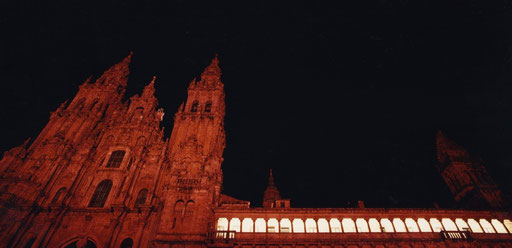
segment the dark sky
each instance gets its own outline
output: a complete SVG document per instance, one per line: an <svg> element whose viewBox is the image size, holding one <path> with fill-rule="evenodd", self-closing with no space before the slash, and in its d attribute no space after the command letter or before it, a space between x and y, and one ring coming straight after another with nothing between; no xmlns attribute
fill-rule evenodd
<svg viewBox="0 0 512 248"><path fill-rule="evenodd" d="M512 1L463 0L445 1L420 0L410 1L336 1L338 5L320 4L315 1L236 1L232 3L213 1L105 1L95 4L90 1L2 1L0 8L0 108L3 127L0 131L0 150L5 151L38 134L48 121L49 113L75 94L78 86L90 75L97 76L134 50L127 96L138 93L157 74L157 97L167 114L163 123L169 131L172 126L172 116L186 96L186 88L193 77L198 77L215 53L219 54L226 94L227 110L226 122L227 146L224 155L224 193L251 201L254 206L259 205L265 188L269 168L273 168L281 196L292 199L292 205L303 207L344 207L363 199L369 207L431 207L437 201L443 208L453 205L447 188L435 168L435 134L438 129L486 161L488 170L505 192L512 193L512 153L510 149L512 141Z"/></svg>

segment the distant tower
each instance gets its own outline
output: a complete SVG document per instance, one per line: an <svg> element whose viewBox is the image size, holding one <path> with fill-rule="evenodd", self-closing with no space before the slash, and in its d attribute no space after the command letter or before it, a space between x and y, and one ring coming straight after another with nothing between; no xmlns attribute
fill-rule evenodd
<svg viewBox="0 0 512 248"><path fill-rule="evenodd" d="M276 186L275 187L274 179L272 171L270 168L270 172L268 181L268 185L264 193L263 203L263 207L266 208L281 208L290 207L290 200L286 199L282 199Z"/></svg>
<svg viewBox="0 0 512 248"><path fill-rule="evenodd" d="M507 206L505 199L501 191L496 184L488 174L481 160L472 158L466 150L448 138L440 131L437 134L437 158L439 162L438 169L449 188L452 194L461 207L473 209L502 208Z"/></svg>
<svg viewBox="0 0 512 248"><path fill-rule="evenodd" d="M200 81L192 80L188 89L188 95L186 103L181 105L174 118L174 127L168 144L170 169L169 174L163 179L166 190L164 194L164 213L171 213L162 217L160 230L164 230L172 238L180 239L179 235L185 234L196 235L207 232L209 226L215 223L209 223L213 210L220 202L220 194L222 179L221 164L223 160L223 153L225 146L225 139L224 122L225 108L223 84L220 79L221 75L218 58L216 56L209 66L204 69Z"/></svg>

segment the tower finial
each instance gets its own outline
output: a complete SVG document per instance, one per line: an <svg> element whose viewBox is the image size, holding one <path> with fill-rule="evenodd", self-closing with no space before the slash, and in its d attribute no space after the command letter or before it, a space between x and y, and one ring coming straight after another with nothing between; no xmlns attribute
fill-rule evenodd
<svg viewBox="0 0 512 248"><path fill-rule="evenodd" d="M270 208L274 207L275 201L281 199L279 192L276 186L275 185L272 169L270 169L268 183L268 185L264 193L263 206L263 207Z"/></svg>
<svg viewBox="0 0 512 248"><path fill-rule="evenodd" d="M221 74L222 74L221 70L219 66L218 54L216 54L209 65L206 67L201 75L201 79L200 81L203 85L212 86L216 86L220 84L221 85L222 84L220 80Z"/></svg>
<svg viewBox="0 0 512 248"><path fill-rule="evenodd" d="M156 76L153 76L153 77L150 83L147 85L145 87L142 94L142 97L146 97L145 98L153 96L155 91L154 85L156 80Z"/></svg>
<svg viewBox="0 0 512 248"><path fill-rule="evenodd" d="M96 80L96 84L107 85L112 85L116 86L120 85L122 86L126 86L127 81L129 73L130 73L129 68L129 66L131 62L131 58L134 52L130 52L128 56L126 57L120 62L114 65L104 72L102 76Z"/></svg>

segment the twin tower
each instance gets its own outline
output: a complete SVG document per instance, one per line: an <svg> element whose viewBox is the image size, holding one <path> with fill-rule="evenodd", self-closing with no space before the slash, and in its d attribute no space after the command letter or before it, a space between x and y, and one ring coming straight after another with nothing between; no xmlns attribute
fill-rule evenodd
<svg viewBox="0 0 512 248"><path fill-rule="evenodd" d="M187 101L181 105L174 117L174 124L170 138L164 138L161 123L164 113L154 95L155 78L145 87L140 95L132 96L128 102L122 101L129 74L130 55L121 62L113 66L97 79L85 81L72 101L64 103L51 114L49 122L36 138L6 152L0 162L0 244L13 247L168 247L181 244L190 247L204 247L205 236L216 227L215 211L224 199L236 200L221 194L223 152L225 145L224 119L225 113L225 97L218 58L214 58L202 73L199 81L194 80L189 84ZM488 176L481 163L470 158L466 151L439 133L438 148L439 169L458 202L468 206L478 208L498 208L504 206L502 193ZM272 177L264 198L264 208L289 208L289 200L281 199Z"/></svg>

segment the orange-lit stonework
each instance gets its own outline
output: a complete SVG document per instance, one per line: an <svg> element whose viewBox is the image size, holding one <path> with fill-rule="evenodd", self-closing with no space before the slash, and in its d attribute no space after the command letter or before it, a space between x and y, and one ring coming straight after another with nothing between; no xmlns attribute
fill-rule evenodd
<svg viewBox="0 0 512 248"><path fill-rule="evenodd" d="M253 208L248 201L239 200L221 193L223 152L225 145L224 117L225 113L224 92L218 58L214 59L201 75L200 80L194 80L189 84L187 100L174 116L174 124L170 138L164 138L161 123L164 113L154 95L156 78L152 79L140 95L133 96L127 101L123 101L129 70L131 55L109 69L95 81L88 80L81 85L75 97L51 113L49 122L36 138L6 152L0 162L0 247L255 247L323 248L360 247L512 247L512 214L505 198L494 182L488 176L482 162L472 159L466 151L440 133L437 138L439 170L460 206L459 210L447 209L391 209L365 208L361 201L358 208L292 208L289 199L282 199L270 173L269 185L264 195L263 207Z"/></svg>

